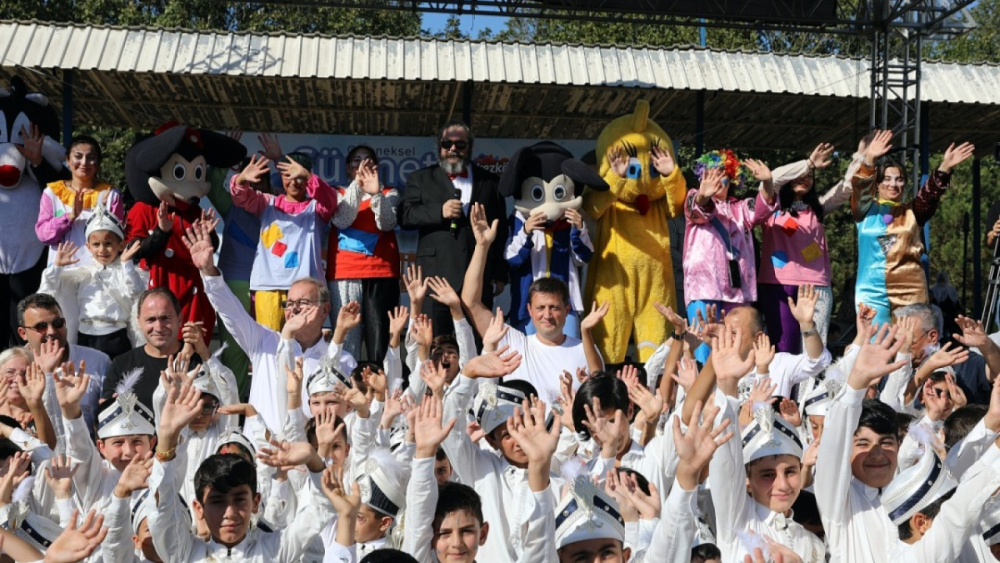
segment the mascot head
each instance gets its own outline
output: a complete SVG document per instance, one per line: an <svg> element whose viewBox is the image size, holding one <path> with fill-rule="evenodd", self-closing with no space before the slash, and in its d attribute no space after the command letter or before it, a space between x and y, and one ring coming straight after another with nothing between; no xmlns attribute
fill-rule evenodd
<svg viewBox="0 0 1000 563"><path fill-rule="evenodd" d="M11 79L9 90L0 88L0 189L13 189L19 186L27 171L28 163L18 148L23 142L22 130L30 132L34 124L45 137L42 150L43 157L55 167L60 167L65 152L59 144L59 126L58 115L45 96L36 92L29 93L23 80L16 76Z"/></svg>
<svg viewBox="0 0 1000 563"><path fill-rule="evenodd" d="M135 200L156 206L162 201L171 206L185 207L194 204L209 192L208 167L227 168L240 163L246 155L246 148L240 143L222 134L206 129L198 129L170 123L161 127L152 134L137 141L129 150L126 156L125 167L128 187Z"/></svg>
<svg viewBox="0 0 1000 563"><path fill-rule="evenodd" d="M544 141L531 146L518 149L506 165L500 180L499 191L504 196L513 196L516 209L526 217L542 213L547 217L547 226L551 227L554 222L562 217L566 209L580 209L582 202L580 195L585 185L597 191L609 190L608 184L583 162L577 159L566 149L552 142Z"/></svg>
<svg viewBox="0 0 1000 563"><path fill-rule="evenodd" d="M668 152L675 163L677 161L672 142L668 135L654 122L648 118L649 104L644 100L638 100L633 113L612 120L603 130L598 138L596 152L601 177L607 178L611 168L608 152L614 149L620 150L628 161L628 166L624 186L617 190L617 197L628 202L634 201L639 195L645 195L652 200L665 196L661 190L655 198L652 184L660 175L652 165L649 152L655 147Z"/></svg>

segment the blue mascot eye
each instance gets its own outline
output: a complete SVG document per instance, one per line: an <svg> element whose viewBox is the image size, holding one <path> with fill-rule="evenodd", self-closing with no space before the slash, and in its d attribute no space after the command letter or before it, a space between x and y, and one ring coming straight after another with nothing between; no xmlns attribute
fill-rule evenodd
<svg viewBox="0 0 1000 563"><path fill-rule="evenodd" d="M630 179L637 179L640 177L642 170L642 166L638 160L638 159L633 157L629 159L629 165L627 171L627 177Z"/></svg>

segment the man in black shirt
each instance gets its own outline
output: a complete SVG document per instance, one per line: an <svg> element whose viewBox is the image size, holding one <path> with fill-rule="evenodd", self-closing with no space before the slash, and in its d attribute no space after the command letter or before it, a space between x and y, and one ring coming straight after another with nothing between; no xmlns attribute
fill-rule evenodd
<svg viewBox="0 0 1000 563"><path fill-rule="evenodd" d="M101 398L101 402L111 399L119 382L134 369L141 369L142 372L133 390L136 397L149 408L153 408L153 395L160 381L160 372L166 370L169 356L175 356L181 352L183 346L179 338L181 327L181 306L175 295L166 287L145 290L138 299L138 327L146 337L146 344L116 357L112 361L112 366L105 378ZM195 353L191 359L191 367L201 364L201 357L207 357L207 347L200 336L194 339Z"/></svg>

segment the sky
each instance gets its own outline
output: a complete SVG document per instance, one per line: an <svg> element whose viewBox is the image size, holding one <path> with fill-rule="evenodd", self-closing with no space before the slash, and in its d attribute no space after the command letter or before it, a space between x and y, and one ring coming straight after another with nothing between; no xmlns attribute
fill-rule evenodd
<svg viewBox="0 0 1000 563"><path fill-rule="evenodd" d="M489 27L495 32L501 31L506 26L506 18L498 17L463 15L461 18L461 31L472 38L476 38L481 30ZM437 13L425 13L422 13L422 27L434 33L443 30L449 17L449 14Z"/></svg>

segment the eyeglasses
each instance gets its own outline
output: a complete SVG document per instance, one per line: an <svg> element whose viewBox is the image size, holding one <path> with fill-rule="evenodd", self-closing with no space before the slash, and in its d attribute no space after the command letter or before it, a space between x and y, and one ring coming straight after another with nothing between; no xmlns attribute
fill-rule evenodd
<svg viewBox="0 0 1000 563"><path fill-rule="evenodd" d="M453 147L458 150L465 150L468 146L468 142L460 140L455 141L448 139L443 139L439 141L442 149L451 150Z"/></svg>
<svg viewBox="0 0 1000 563"><path fill-rule="evenodd" d="M66 318L59 317L50 322L41 322L34 324L36 325L22 327L24 328L33 330L40 333L46 332L51 324L52 329L59 330L65 327L66 323Z"/></svg>
<svg viewBox="0 0 1000 563"><path fill-rule="evenodd" d="M317 300L301 299L300 300L290 301L283 301L281 304L282 308L286 310L291 309L302 308L318 304L320 302Z"/></svg>
<svg viewBox="0 0 1000 563"><path fill-rule="evenodd" d="M217 411L220 405L217 401L213 403L207 403L203 404L201 411L201 415L209 415L213 414Z"/></svg>

